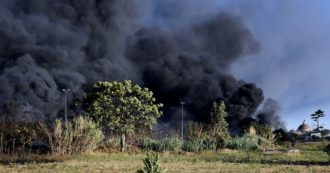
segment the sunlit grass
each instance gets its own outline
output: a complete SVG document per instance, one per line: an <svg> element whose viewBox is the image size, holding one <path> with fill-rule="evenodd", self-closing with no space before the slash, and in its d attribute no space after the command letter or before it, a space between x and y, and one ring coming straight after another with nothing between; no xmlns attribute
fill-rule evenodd
<svg viewBox="0 0 330 173"><path fill-rule="evenodd" d="M58 156L46 154L42 154L24 153L14 153L10 154L0 154L0 164L5 164L3 165L10 164L18 164L37 163L41 163L58 162L62 162L70 159L72 157L68 156Z"/></svg>
<svg viewBox="0 0 330 173"><path fill-rule="evenodd" d="M278 164L280 165L272 164L250 163L230 163L222 161L220 156L230 158L222 153L203 152L198 154L188 154L162 153L160 156L160 163L162 167L166 167L168 172L244 172L310 172L329 172L330 168L329 166L316 166L294 165ZM66 172L70 173L77 172L81 173L86 172L116 172L120 173L125 172L134 172L143 166L142 159L146 156L143 154L136 154L118 153L114 154L98 153L79 155L70 160L65 161L61 163L41 163L19 164L6 165L0 166L0 172L56 172ZM242 157L243 153L232 153L236 159ZM253 157L262 157L264 156L259 156L255 153ZM266 156L270 158L273 156ZM247 157L252 157L251 155Z"/></svg>
<svg viewBox="0 0 330 173"><path fill-rule="evenodd" d="M320 150L323 144L304 144L297 147L301 149L300 154L290 154L286 153L276 154L264 154L261 152L253 152L229 150L222 150L216 153L212 151L206 151L198 153L178 152L166 152L160 153L160 161L161 167L167 168L167 172L180 172L184 173L201 172L252 172L250 173L267 172L330 172L330 166L326 165L322 166L318 164L328 164L328 155ZM145 158L145 153L141 152L121 153L108 153L94 152L96 153L78 155L60 162L32 162L25 164L12 164L0 165L0 172L21 172L25 173L39 172L50 172L59 173L66 172L70 173L101 172L116 172L120 173L127 172L134 172L143 167L142 159Z"/></svg>

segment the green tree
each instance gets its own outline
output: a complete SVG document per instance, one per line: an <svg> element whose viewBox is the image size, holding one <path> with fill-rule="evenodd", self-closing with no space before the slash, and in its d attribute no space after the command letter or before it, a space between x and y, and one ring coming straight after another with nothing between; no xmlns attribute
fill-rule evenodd
<svg viewBox="0 0 330 173"><path fill-rule="evenodd" d="M326 129L322 129L324 130L321 130L321 133L322 137L327 136L330 134L330 130Z"/></svg>
<svg viewBox="0 0 330 173"><path fill-rule="evenodd" d="M160 104L155 104L156 100L153 95L153 92L148 90L148 88L142 88L138 85L132 85L131 81L127 80L123 82L99 82L94 85L92 90L85 99L84 103L87 114L103 125L103 129L108 133L117 134L121 136L121 150L125 151L125 137L133 133L136 128L141 127L151 129L152 125L156 124L157 119L162 115L160 108L164 105Z"/></svg>
<svg viewBox="0 0 330 173"><path fill-rule="evenodd" d="M230 137L228 131L228 124L226 120L225 119L228 115L226 111L226 107L224 101L222 101L218 103L214 101L211 113L211 125L213 136L215 140L216 145L216 149L218 149L225 146L224 145L225 141Z"/></svg>
<svg viewBox="0 0 330 173"><path fill-rule="evenodd" d="M324 111L323 111L319 109L318 109L315 113L311 114L311 119L312 119L317 122L317 130L320 130L321 127L319 125L319 118L324 117L325 116Z"/></svg>

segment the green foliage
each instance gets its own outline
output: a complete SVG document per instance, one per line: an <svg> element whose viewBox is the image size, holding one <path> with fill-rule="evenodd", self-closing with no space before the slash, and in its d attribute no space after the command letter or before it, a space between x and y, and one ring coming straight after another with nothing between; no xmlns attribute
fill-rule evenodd
<svg viewBox="0 0 330 173"><path fill-rule="evenodd" d="M52 150L53 154L58 155L68 155L77 154L85 152L91 151L97 147L101 143L103 139L103 134L98 125L88 118L85 118L80 116L73 119L71 123L70 121L65 129L63 123L59 120L55 120L54 128L51 134L50 143Z"/></svg>
<svg viewBox="0 0 330 173"><path fill-rule="evenodd" d="M28 151L34 141L47 139L44 129L45 129L45 125L39 122L16 121L2 121L0 129L0 148L2 153L23 152Z"/></svg>
<svg viewBox="0 0 330 173"><path fill-rule="evenodd" d="M326 152L330 157L330 144L329 144L325 146L323 151Z"/></svg>
<svg viewBox="0 0 330 173"><path fill-rule="evenodd" d="M19 154L29 152L31 151L33 142L38 141L43 141L48 139L47 134L47 126L43 122L39 121L32 121L33 117L27 113L20 117L18 112L19 106L18 102L14 101L10 101L4 105L4 112L1 112L0 117L0 153L4 153L9 154L14 153Z"/></svg>
<svg viewBox="0 0 330 173"><path fill-rule="evenodd" d="M288 140L288 138L289 138L284 129L281 128L273 131L274 141L278 144L286 140Z"/></svg>
<svg viewBox="0 0 330 173"><path fill-rule="evenodd" d="M326 136L330 134L330 130L326 129L322 129L324 130L321 130L321 134L322 136Z"/></svg>
<svg viewBox="0 0 330 173"><path fill-rule="evenodd" d="M227 114L225 105L224 101L222 101L219 103L214 102L213 105L211 113L211 121L212 135L214 138L216 145L216 149L221 148L225 147L224 146L225 141L230 137L228 131L228 124L226 120L224 119L228 116Z"/></svg>
<svg viewBox="0 0 330 173"><path fill-rule="evenodd" d="M215 141L214 139L210 134L208 130L203 123L195 122L189 121L191 122L188 122L185 129L186 129L186 133L185 139L183 143L182 150L192 152L197 152L205 150L211 150L215 149Z"/></svg>
<svg viewBox="0 0 330 173"><path fill-rule="evenodd" d="M102 129L108 133L112 133L116 134L121 135L122 139L122 145L126 144L125 143L125 136L132 134L136 128L144 128L151 129L152 125L156 124L157 118L161 116L162 112L159 110L162 106L162 104L156 104L153 95L153 93L146 88L142 88L137 85L132 85L131 81L128 80L123 82L99 82L93 86L92 92L89 93L85 99L84 106L88 115L98 122L102 124L104 129Z"/></svg>
<svg viewBox="0 0 330 173"><path fill-rule="evenodd" d="M88 151L94 150L103 139L103 135L97 124L96 124L90 119L81 117L73 118L73 121L68 123L68 127L66 129L63 124L60 120L55 120L54 126L47 126L44 122L26 121L20 121L12 119L7 121L8 120L1 121L0 133L1 141L0 141L2 153L20 153L24 152L26 153L31 151L32 147L38 149L38 151L43 150L42 152L50 152L54 155L69 155L76 154Z"/></svg>
<svg viewBox="0 0 330 173"><path fill-rule="evenodd" d="M297 149L305 151L323 151L324 149L328 144L328 142L307 142L305 143L298 143L296 146Z"/></svg>
<svg viewBox="0 0 330 173"><path fill-rule="evenodd" d="M228 115L226 111L225 103L222 100L220 103L216 103L216 102L213 103L213 107L211 113L211 118L213 130L213 134L218 138L222 138L224 139L229 137L228 128L228 124L226 120L225 119Z"/></svg>
<svg viewBox="0 0 330 173"><path fill-rule="evenodd" d="M202 138L196 138L194 141L193 139L187 140L184 141L182 148L183 151L194 152L198 152L206 150L212 150L216 147L213 139L209 137L204 137Z"/></svg>
<svg viewBox="0 0 330 173"><path fill-rule="evenodd" d="M313 119L316 123L317 121L317 130L320 130L321 127L319 125L319 118L324 117L325 116L324 111L320 110L319 108L315 113L311 114L311 119Z"/></svg>
<svg viewBox="0 0 330 173"><path fill-rule="evenodd" d="M152 153L147 153L147 157L144 159L143 160L144 166L145 166L144 168L137 171L137 173L164 173L165 171L165 169L162 169L159 164L158 162L159 160L159 155L160 154L156 153L150 152Z"/></svg>
<svg viewBox="0 0 330 173"><path fill-rule="evenodd" d="M197 122L190 121L188 122L187 123L185 129L185 138L189 140L191 139L192 140L201 138L208 135L206 130L205 129L204 124Z"/></svg>
<svg viewBox="0 0 330 173"><path fill-rule="evenodd" d="M108 138L106 142L105 143L106 146L111 148L115 148L116 149L120 147L120 140L118 138L112 137L114 138Z"/></svg>
<svg viewBox="0 0 330 173"><path fill-rule="evenodd" d="M167 137L159 139L154 139L147 137L143 139L143 144L142 144L144 149L149 150L162 152L165 151L179 151L181 148L183 144L182 140L178 138L171 138Z"/></svg>
<svg viewBox="0 0 330 173"><path fill-rule="evenodd" d="M147 137L146 136L143 141L142 147L146 150L150 150L159 152L170 151L179 151L181 150L191 152L197 152L205 150L212 150L216 147L215 146L213 138L207 137L192 139L185 139L183 142L181 139L177 138L173 138L167 137L159 139L154 139Z"/></svg>
<svg viewBox="0 0 330 173"><path fill-rule="evenodd" d="M264 124L252 123L252 125L256 130L256 134L271 141L275 140L274 139L274 135L272 131L272 129L270 125Z"/></svg>
<svg viewBox="0 0 330 173"><path fill-rule="evenodd" d="M241 137L237 137L229 139L226 143L226 147L230 149L235 149L249 151L253 150L257 150L263 148L263 147L272 145L271 141L257 135L247 134L246 134Z"/></svg>

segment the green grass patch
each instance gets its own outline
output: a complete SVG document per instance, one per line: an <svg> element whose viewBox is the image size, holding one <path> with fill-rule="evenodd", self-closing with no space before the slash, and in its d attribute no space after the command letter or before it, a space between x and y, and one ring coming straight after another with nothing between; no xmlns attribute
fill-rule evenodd
<svg viewBox="0 0 330 173"><path fill-rule="evenodd" d="M167 168L167 173L176 172L236 172L322 172L330 172L329 159L328 155L324 152L320 150L326 144L320 143L306 144L298 144L296 147L300 149L300 153L296 153L292 154L288 153L266 154L259 150L254 151L236 150L232 150L226 149L215 152L211 150L199 152L177 152L173 151L161 152L159 163L162 168ZM53 162L22 162L8 165L4 164L0 165L0 172L55 172L77 172L81 173L86 172L134 172L143 167L142 159L145 159L145 152L112 153L96 152L94 153L77 155L73 156L69 159L60 159ZM40 157L39 160L46 159ZM4 159L5 155L0 158Z"/></svg>
<svg viewBox="0 0 330 173"><path fill-rule="evenodd" d="M167 169L167 173L176 172L188 173L195 172L301 172L305 171L310 172L330 172L330 166L320 166L311 164L307 166L304 162L309 161L319 161L325 163L327 162L327 155L320 151L304 151L297 155L280 154L266 155L261 152L238 151L232 150L222 150L216 153L211 151L206 151L197 153L183 152L166 152L160 153L160 166ZM55 172L67 172L71 173L96 172L134 172L144 166L143 165L142 159L145 158L145 153L92 153L90 154L84 154L75 156L68 160L58 163L59 162L49 163L34 163L7 165L0 165L0 172ZM288 161L288 163L283 162Z"/></svg>

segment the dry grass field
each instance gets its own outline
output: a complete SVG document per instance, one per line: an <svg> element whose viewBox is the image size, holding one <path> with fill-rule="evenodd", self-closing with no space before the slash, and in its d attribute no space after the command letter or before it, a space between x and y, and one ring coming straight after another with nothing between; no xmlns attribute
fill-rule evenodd
<svg viewBox="0 0 330 173"><path fill-rule="evenodd" d="M167 168L167 173L209 173L230 172L234 173L239 172L245 173L292 172L314 173L319 172L330 172L330 166L308 165L300 164L301 161L306 161L314 158L314 155L310 153L297 155L264 155L260 153L254 153L231 151L233 152L223 151L219 153L205 152L196 154L190 153L162 153L160 156L160 162L161 166ZM14 173L18 172L25 173L44 173L42 172L59 173L67 172L70 173L104 173L108 172L113 173L133 173L137 170L143 167L142 159L145 157L145 153L114 153L110 154L102 153L92 153L90 154L80 155L68 160L62 162L46 163L36 163L20 164L0 165L0 173ZM318 162L325 163L327 162L327 154L316 153ZM289 163L287 164L279 164L264 163L265 161L274 162L277 160L286 161ZM248 163L241 163L243 162L250 162Z"/></svg>

